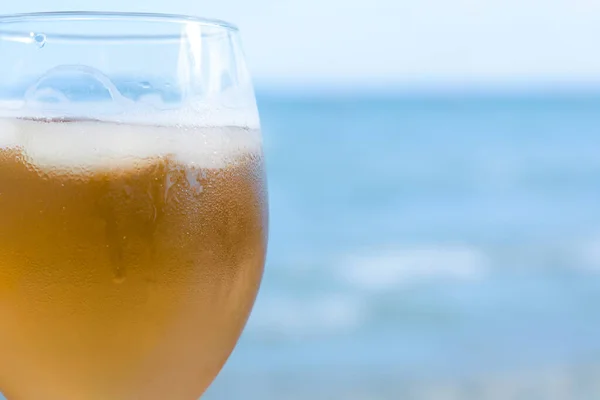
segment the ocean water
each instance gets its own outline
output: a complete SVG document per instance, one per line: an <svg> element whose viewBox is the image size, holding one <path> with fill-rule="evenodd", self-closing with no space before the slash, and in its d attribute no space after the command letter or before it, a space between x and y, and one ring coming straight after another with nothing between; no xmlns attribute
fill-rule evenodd
<svg viewBox="0 0 600 400"><path fill-rule="evenodd" d="M246 330L231 359L204 398L208 400L250 399L362 399L379 400L600 399L600 95L399 95L289 96L259 95L268 166L271 211L270 250L263 286Z"/></svg>

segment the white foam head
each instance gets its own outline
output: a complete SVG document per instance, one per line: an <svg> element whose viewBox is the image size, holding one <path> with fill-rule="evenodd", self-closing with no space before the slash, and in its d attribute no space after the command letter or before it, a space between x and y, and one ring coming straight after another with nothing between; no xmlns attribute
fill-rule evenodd
<svg viewBox="0 0 600 400"><path fill-rule="evenodd" d="M20 150L30 163L41 169L50 169L54 171L95 170L118 168L125 168L159 158L168 156L181 163L200 168L222 168L239 157L248 154L259 154L261 150L261 138L259 130L236 127L156 126L128 123L85 121L63 122L49 122L11 118L0 118L0 148L8 149L12 148Z"/></svg>

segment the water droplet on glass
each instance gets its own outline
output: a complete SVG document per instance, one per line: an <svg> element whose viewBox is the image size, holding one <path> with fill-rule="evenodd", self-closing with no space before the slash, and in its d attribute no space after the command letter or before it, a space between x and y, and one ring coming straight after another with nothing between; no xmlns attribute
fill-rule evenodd
<svg viewBox="0 0 600 400"><path fill-rule="evenodd" d="M115 275L113 277L113 282L116 284L121 284L125 282L126 278L126 277L123 271L116 271Z"/></svg>
<svg viewBox="0 0 600 400"><path fill-rule="evenodd" d="M35 34L33 38L34 40L34 41L39 48L43 48L45 46L47 38L45 34Z"/></svg>

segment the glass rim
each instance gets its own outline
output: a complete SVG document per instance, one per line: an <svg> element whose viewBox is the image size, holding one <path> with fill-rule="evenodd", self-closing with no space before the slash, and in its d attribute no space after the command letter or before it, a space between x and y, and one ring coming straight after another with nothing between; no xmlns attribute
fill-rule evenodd
<svg viewBox="0 0 600 400"><path fill-rule="evenodd" d="M238 32L239 28L235 24L222 20L182 14L151 13L139 12L70 11L55 11L51 12L42 12L7 14L0 14L0 40L3 33L7 33L15 40L15 35L27 37L31 32L4 31L3 27L21 23L76 22L139 22L186 25L191 24L221 29L232 32ZM117 33L111 33L96 35L87 35L83 32L56 33L55 37L68 40L117 40L121 39L148 40L154 40L168 37L169 36L151 34L121 35Z"/></svg>

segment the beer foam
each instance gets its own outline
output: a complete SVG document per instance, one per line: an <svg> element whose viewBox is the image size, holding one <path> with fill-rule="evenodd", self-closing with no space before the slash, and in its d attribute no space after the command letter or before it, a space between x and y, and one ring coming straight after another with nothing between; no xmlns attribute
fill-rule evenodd
<svg viewBox="0 0 600 400"><path fill-rule="evenodd" d="M222 168L239 157L250 154L261 154L261 138L259 130L224 126L217 127L159 126L125 123L75 120L76 121L45 121L10 118L0 118L0 149L17 149L22 152L28 162L39 168L56 171L91 170L133 167L158 158L169 157L180 163L200 168Z"/></svg>
<svg viewBox="0 0 600 400"><path fill-rule="evenodd" d="M201 102L188 102L185 107L171 109L167 108L160 98L153 99L152 96L145 96L144 101L139 103L135 103L127 99L108 104L100 102L67 103L65 108L60 105L56 105L54 111L51 105L43 104L41 110L36 108L35 101L31 104L23 100L0 100L0 118L23 118L28 119L53 118L57 119L68 117L75 119L96 119L109 122L138 125L148 125L150 120L152 125L197 127L202 126L231 126L244 127L250 129L260 129L260 122L257 109L253 107L219 107Z"/></svg>

